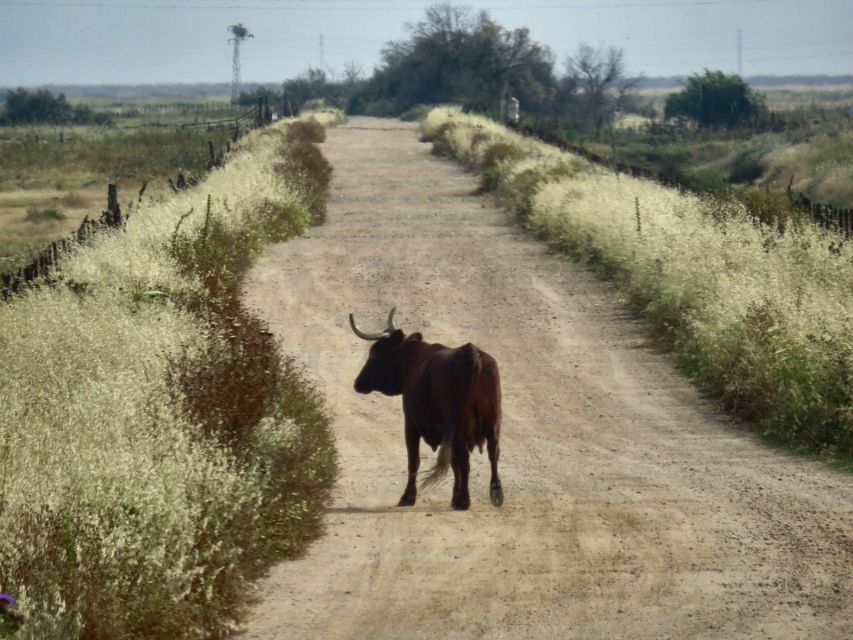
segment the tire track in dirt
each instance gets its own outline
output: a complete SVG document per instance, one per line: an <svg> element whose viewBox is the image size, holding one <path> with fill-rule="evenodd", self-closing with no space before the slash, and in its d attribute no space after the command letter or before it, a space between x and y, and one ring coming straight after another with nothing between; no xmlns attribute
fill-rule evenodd
<svg viewBox="0 0 853 640"><path fill-rule="evenodd" d="M266 318L289 352L298 354L333 409L342 469L325 534L302 559L277 565L259 587L259 601L245 627L244 638L749 638L844 638L853 626L853 481L822 466L766 448L704 402L619 305L615 293L581 267L553 257L510 225L504 214L474 193L477 181L452 163L432 157L412 124L360 118L331 131L322 149L336 169L327 225L269 251L247 279L246 301ZM397 325L452 346L471 340L496 357L503 373L504 401L501 472L506 494L505 507L495 510L489 503L487 456L472 456L471 511L451 512L449 481L420 496L416 508L394 508L406 479L400 399L357 395L351 385L366 355L367 345L351 334L346 317L351 310L364 327L380 326L392 304L398 306ZM425 466L433 461L428 448L422 447Z"/></svg>

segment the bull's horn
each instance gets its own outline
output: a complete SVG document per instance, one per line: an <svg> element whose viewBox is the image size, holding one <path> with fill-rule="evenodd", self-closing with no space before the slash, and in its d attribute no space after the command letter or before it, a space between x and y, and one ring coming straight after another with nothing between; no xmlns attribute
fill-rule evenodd
<svg viewBox="0 0 853 640"><path fill-rule="evenodd" d="M357 336L365 340L371 341L375 341L388 335L393 330L392 328L391 318L389 315L389 328L387 328L383 331L379 333L368 333L361 330L355 323L353 314L351 312L349 315L350 324L353 331ZM391 316L393 316L394 309L392 310Z"/></svg>
<svg viewBox="0 0 853 640"><path fill-rule="evenodd" d="M390 334L397 330L393 322L393 317L395 313L396 309L395 307L391 309L388 317L387 324L386 332Z"/></svg>

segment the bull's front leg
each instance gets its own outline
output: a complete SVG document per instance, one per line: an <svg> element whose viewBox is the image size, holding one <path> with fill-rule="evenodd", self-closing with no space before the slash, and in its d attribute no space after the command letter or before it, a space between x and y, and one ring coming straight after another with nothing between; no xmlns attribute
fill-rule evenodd
<svg viewBox="0 0 853 640"><path fill-rule="evenodd" d="M410 425L407 420L405 431L405 435L408 459L408 481L405 490L398 503L398 506L412 506L416 504L417 490L417 475L420 463L420 455L419 450L420 440L420 436L416 429Z"/></svg>

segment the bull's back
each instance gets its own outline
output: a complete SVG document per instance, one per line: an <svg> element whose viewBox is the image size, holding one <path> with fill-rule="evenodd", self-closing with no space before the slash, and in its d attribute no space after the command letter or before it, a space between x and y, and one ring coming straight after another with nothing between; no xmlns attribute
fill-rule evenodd
<svg viewBox="0 0 853 640"><path fill-rule="evenodd" d="M469 449L476 446L482 449L485 440L499 435L501 412L501 389L497 363L493 357L469 342L459 348L448 348L441 345L432 345L416 387L423 391L413 390L412 398L420 397L424 399L420 409L416 413L424 418L419 430L425 441L433 447L450 434L450 430L457 430Z"/></svg>

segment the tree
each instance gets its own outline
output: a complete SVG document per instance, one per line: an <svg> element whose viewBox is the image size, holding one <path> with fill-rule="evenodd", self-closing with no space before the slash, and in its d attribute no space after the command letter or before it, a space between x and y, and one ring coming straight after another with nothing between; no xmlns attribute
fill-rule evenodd
<svg viewBox="0 0 853 640"><path fill-rule="evenodd" d="M388 43L382 53L384 63L364 85L363 93L357 97L360 104L387 104L392 111L399 113L417 104L456 102L475 109L496 110L504 87L508 86L527 111L541 111L551 107L556 96L556 80L553 74L553 56L547 48L531 40L528 29L506 30L491 19L485 11L474 15L470 10L447 4L439 4L427 8L425 21L406 26L411 36L408 40Z"/></svg>
<svg viewBox="0 0 853 640"><path fill-rule="evenodd" d="M570 88L573 92L582 89L583 93L577 97L580 107L580 116L590 122L597 138L604 126L612 122L613 116L625 101L626 93L636 85L638 79L625 77L624 50L614 47L605 48L601 47L595 48L583 42L575 55L567 58L567 76L563 82L564 88Z"/></svg>
<svg viewBox="0 0 853 640"><path fill-rule="evenodd" d="M252 91L248 93L241 91L238 100L238 104L242 106L254 106L258 104L259 98L265 98L272 109L276 109L281 102L281 93L268 86L260 85Z"/></svg>
<svg viewBox="0 0 853 640"><path fill-rule="evenodd" d="M363 72L363 66L358 62L354 60L344 64L344 83L348 85L354 85L362 78Z"/></svg>
<svg viewBox="0 0 853 640"><path fill-rule="evenodd" d="M681 92L669 95L666 100L665 109L665 118L684 117L695 120L701 127L721 127L730 128L746 124L755 124L764 120L768 115L766 101L763 95L752 90L737 74L727 75L720 71L711 71L706 69L704 75L695 74L689 78Z"/></svg>

